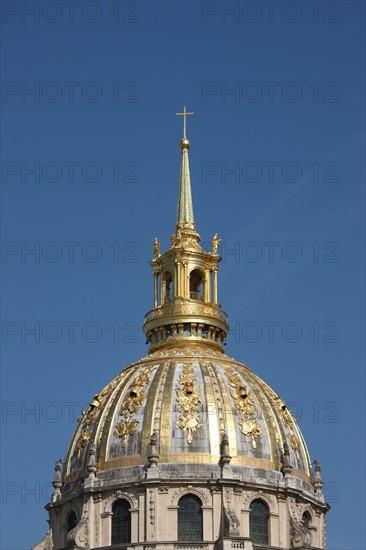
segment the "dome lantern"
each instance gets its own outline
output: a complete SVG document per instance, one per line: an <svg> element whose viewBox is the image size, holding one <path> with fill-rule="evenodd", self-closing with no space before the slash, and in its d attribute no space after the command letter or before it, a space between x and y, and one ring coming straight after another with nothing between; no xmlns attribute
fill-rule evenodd
<svg viewBox="0 0 366 550"><path fill-rule="evenodd" d="M217 233L213 236L211 252L207 252L199 244L201 239L196 230L194 219L188 153L190 143L186 135L186 116L195 114L186 110L185 103L183 113L177 113L177 117L183 115L184 123L183 137L180 143L182 153L175 233L171 237L172 244L169 250L161 255L160 244L157 238L154 239L154 259L149 263L153 267L154 289L154 308L145 315L144 328L147 340L151 344L150 353L167 346L194 344L206 345L224 352L223 344L229 329L227 316L218 303L218 263L222 260L218 253L219 239Z"/></svg>

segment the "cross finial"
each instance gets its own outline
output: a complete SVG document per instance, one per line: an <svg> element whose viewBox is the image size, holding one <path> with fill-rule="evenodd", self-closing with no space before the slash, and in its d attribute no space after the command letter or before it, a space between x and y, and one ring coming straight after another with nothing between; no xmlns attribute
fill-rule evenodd
<svg viewBox="0 0 366 550"><path fill-rule="evenodd" d="M186 135L186 116L195 114L192 112L187 112L186 108L186 104L184 101L184 109L182 113L177 113L177 116L183 116L184 118L184 123L183 138L184 140L187 136Z"/></svg>

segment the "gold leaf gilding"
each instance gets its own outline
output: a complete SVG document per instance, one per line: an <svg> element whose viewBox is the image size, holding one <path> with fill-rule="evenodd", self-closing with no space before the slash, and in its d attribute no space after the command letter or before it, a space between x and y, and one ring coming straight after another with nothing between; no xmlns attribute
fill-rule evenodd
<svg viewBox="0 0 366 550"><path fill-rule="evenodd" d="M230 386L230 393L233 399L236 409L240 416L238 423L241 433L246 436L251 438L253 448L257 448L256 438L260 437L262 433L262 429L261 427L255 418L257 411L253 397L247 389L240 376L232 367L227 367L226 372Z"/></svg>
<svg viewBox="0 0 366 550"><path fill-rule="evenodd" d="M191 444L193 440L193 434L203 426L200 422L199 404L201 401L199 391L193 386L197 380L193 364L183 364L181 373L178 380L178 384L176 388L177 400L177 404L180 415L176 426L187 433L187 440L188 444Z"/></svg>
<svg viewBox="0 0 366 550"><path fill-rule="evenodd" d="M147 367L131 384L127 390L125 398L118 413L122 418L115 426L114 435L121 439L121 446L125 449L127 442L127 436L132 435L136 433L139 422L136 418L133 418L138 412L143 403L146 390L149 383L152 367Z"/></svg>

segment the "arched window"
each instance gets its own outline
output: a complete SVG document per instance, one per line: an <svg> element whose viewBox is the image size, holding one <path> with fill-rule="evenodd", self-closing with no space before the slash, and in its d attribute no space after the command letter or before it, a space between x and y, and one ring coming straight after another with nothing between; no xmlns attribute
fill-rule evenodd
<svg viewBox="0 0 366 550"><path fill-rule="evenodd" d="M77 524L77 517L75 512L73 511L72 510L68 517L67 524L67 533L69 533Z"/></svg>
<svg viewBox="0 0 366 550"><path fill-rule="evenodd" d="M268 528L269 516L268 509L265 503L261 500L254 500L250 506L250 516L249 520L250 528L250 537L254 544L269 544L269 526Z"/></svg>
<svg viewBox="0 0 366 550"><path fill-rule="evenodd" d="M203 287L204 289L203 280L203 276L202 272L198 269L194 269L190 274L190 299L199 300L203 299Z"/></svg>
<svg viewBox="0 0 366 550"><path fill-rule="evenodd" d="M305 528L309 528L311 521L311 516L309 512L307 511L305 511L302 517L302 523Z"/></svg>
<svg viewBox="0 0 366 550"><path fill-rule="evenodd" d="M163 278L163 289L164 301L171 300L172 298L172 274L168 271L164 273Z"/></svg>
<svg viewBox="0 0 366 550"><path fill-rule="evenodd" d="M115 502L112 508L112 544L127 543L131 543L131 520L130 505L128 501L123 499L120 499Z"/></svg>
<svg viewBox="0 0 366 550"><path fill-rule="evenodd" d="M203 541L202 511L202 503L198 497L191 494L183 496L179 501L178 516L178 541Z"/></svg>

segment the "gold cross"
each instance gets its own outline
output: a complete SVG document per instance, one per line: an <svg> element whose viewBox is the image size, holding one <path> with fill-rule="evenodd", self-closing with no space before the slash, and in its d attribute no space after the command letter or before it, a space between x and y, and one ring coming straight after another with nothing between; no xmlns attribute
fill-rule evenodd
<svg viewBox="0 0 366 550"><path fill-rule="evenodd" d="M186 107L186 103L184 103L184 108L183 113L177 113L177 116L183 116L184 118L184 128L183 137L185 140L186 136L186 116L188 115L192 115L195 113L191 112L187 112Z"/></svg>

